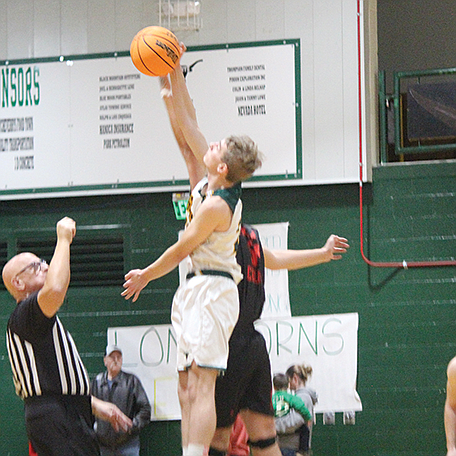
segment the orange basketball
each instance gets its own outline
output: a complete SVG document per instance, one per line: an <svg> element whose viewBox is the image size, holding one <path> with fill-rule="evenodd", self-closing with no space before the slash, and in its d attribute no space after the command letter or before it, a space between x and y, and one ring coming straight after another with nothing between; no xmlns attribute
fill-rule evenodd
<svg viewBox="0 0 456 456"><path fill-rule="evenodd" d="M181 54L181 52L178 40L174 34L166 28L158 26L149 26L139 31L133 39L130 48L130 53L132 61L136 68L142 73L149 76L164 76L171 72L177 65Z"/></svg>

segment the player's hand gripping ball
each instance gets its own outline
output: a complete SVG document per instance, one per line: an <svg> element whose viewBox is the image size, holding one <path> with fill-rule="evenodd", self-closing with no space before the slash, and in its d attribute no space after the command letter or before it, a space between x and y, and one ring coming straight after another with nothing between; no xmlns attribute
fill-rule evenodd
<svg viewBox="0 0 456 456"><path fill-rule="evenodd" d="M181 54L181 49L178 41L175 35L166 28L158 26L149 26L139 31L133 39L130 48L130 53L132 61L136 68L142 73L149 76L165 76L171 72L175 68L179 61Z"/></svg>

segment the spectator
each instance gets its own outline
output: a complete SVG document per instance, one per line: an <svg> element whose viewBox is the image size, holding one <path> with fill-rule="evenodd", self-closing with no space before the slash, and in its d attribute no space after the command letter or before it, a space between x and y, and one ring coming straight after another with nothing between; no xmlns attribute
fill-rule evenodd
<svg viewBox="0 0 456 456"><path fill-rule="evenodd" d="M101 456L139 456L140 446L140 430L150 423L151 407L144 389L139 379L133 374L122 371L123 358L121 349L115 345L107 345L104 363L107 369L104 373L99 373L93 381L91 387L92 395L100 399L116 404L122 412L132 420L132 427L127 433L122 430L116 431L103 421L96 420L95 429L100 446Z"/></svg>
<svg viewBox="0 0 456 456"><path fill-rule="evenodd" d="M283 456L295 456L296 450L292 448L288 448L284 446L283 441L287 442L287 438L282 434L292 434L297 432L303 426L310 427L312 417L303 400L297 396L288 392L288 378L283 374L276 374L273 379L273 383L275 391L272 398L276 421L276 428L279 439L279 446ZM305 452L305 448L298 448L299 451Z"/></svg>
<svg viewBox="0 0 456 456"><path fill-rule="evenodd" d="M304 424L297 430L292 433L282 434L279 439L279 444L283 454L283 449L286 448L294 452L298 452L303 455L307 456L311 454L311 439L314 416L314 406L317 402L317 394L313 389L306 387L307 382L312 373L312 367L305 365L292 365L287 369L286 374L289 384L289 388L295 392L296 396L301 398L304 402L311 415L311 421L308 422L308 425ZM278 419L280 421L282 418L276 419L276 427Z"/></svg>

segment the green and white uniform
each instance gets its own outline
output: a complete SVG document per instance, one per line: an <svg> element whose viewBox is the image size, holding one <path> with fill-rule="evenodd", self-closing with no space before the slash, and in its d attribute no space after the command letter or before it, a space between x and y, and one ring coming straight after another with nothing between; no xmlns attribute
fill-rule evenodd
<svg viewBox="0 0 456 456"><path fill-rule="evenodd" d="M237 285L242 278L241 270L236 260L236 248L239 236L242 207L240 198L241 188L239 183L230 188L206 193L207 179L205 178L194 187L187 209L187 225L191 221L205 199L214 196L221 196L229 206L232 212L232 219L229 229L224 232L213 232L206 241L195 249L188 259L188 278L177 290L174 298L171 317L177 340L177 370L185 370L195 361L199 366L224 370L227 364L229 339L237 320L239 312L239 299Z"/></svg>

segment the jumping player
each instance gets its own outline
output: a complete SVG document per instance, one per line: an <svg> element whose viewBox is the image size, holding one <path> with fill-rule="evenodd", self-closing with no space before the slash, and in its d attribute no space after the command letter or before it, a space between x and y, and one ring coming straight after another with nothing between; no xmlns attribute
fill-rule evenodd
<svg viewBox="0 0 456 456"><path fill-rule="evenodd" d="M242 276L234 254L239 235L242 204L239 198L241 190L240 182L248 178L261 164L261 153L249 137L230 136L218 142L208 145L198 126L194 109L179 65L171 75L173 95L173 106L176 122L197 163L194 169L199 173L191 178L192 193L187 212L186 229L178 241L164 252L160 258L146 268L133 270L126 275L123 296L127 299L132 298L134 302L147 283L168 273L187 257L189 261L187 280L178 289L174 298L171 319L177 336L179 381L178 392L182 415L181 427L183 452L184 456L202 456L206 447L210 444L216 425L214 390L216 379L220 371L225 370L228 356L228 341L237 320L239 311L239 300L237 286ZM195 185L196 177L200 181Z"/></svg>
<svg viewBox="0 0 456 456"><path fill-rule="evenodd" d="M251 227L243 225L238 248L237 259L242 268L244 278L238 286L240 298L240 312L238 322L230 339L230 349L227 369L224 376L217 379L216 390L217 428L209 452L209 456L223 456L227 451L231 429L238 412L244 421L249 437L249 442L253 456L280 456L281 452L276 441L276 429L271 398L272 386L270 361L264 337L254 328L254 323L261 315L265 301L264 282L264 267L274 270L283 269L294 270L312 266L339 259L349 246L346 239L332 234L322 248L302 250L271 250L261 245L258 232Z"/></svg>
<svg viewBox="0 0 456 456"><path fill-rule="evenodd" d="M242 226L237 253L237 260L240 265L244 279L238 285L240 304L239 319L229 341L229 354L227 368L223 376L217 377L215 397L217 418L217 427L209 451L209 455L222 456L228 451L231 429L239 411L245 423L252 452L256 456L282 456L277 444L273 409L271 399L272 391L271 370L269 357L263 336L255 330L254 323L261 315L265 301L264 280L264 266L273 269L300 269L339 259L349 246L346 239L332 234L321 249L305 250L282 250L272 251L262 247L257 231L250 226ZM171 86L168 78L161 78L162 89L161 94L168 112L172 129L188 170L191 187L198 181L202 168L181 130L175 114L175 88ZM182 78L181 83L186 83Z"/></svg>

